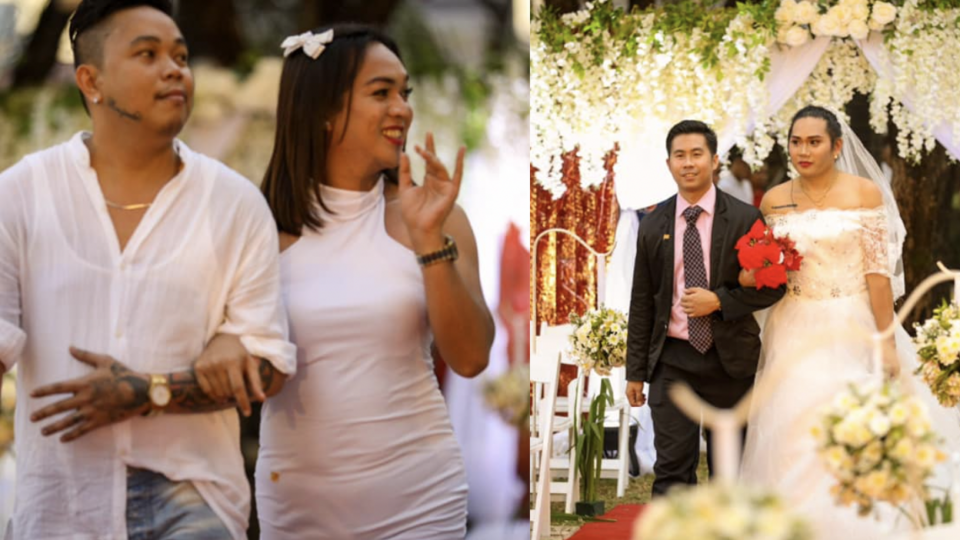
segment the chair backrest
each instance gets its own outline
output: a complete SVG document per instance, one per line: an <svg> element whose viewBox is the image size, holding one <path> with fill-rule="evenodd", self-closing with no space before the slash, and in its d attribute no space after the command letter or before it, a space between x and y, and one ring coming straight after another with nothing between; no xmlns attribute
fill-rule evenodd
<svg viewBox="0 0 960 540"><path fill-rule="evenodd" d="M531 356L530 380L534 387L533 399L534 405L531 417L531 436L539 438L542 442L540 446L539 472L536 481L536 496L534 508L531 512L532 530L532 538L549 537L550 509L550 471L549 462L552 455L553 425L559 377L560 353L537 352Z"/></svg>
<svg viewBox="0 0 960 540"><path fill-rule="evenodd" d="M538 352L531 358L530 373L530 380L534 387L533 392L534 410L532 419L534 423L531 435L535 437L542 436L548 438L552 425L556 403L557 391L557 384L559 380L559 353L548 353ZM548 430L544 431L544 426L549 423Z"/></svg>
<svg viewBox="0 0 960 540"><path fill-rule="evenodd" d="M544 322L541 326L540 334L536 338L536 346L535 351L552 352L556 351L561 353L561 363L566 364L575 364L575 362L570 356L568 352L570 348L569 337L575 329L574 325L569 323L560 325L552 326Z"/></svg>

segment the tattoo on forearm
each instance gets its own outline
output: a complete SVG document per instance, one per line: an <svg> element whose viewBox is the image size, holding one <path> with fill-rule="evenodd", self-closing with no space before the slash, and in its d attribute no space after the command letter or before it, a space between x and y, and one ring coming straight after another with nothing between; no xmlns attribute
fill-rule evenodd
<svg viewBox="0 0 960 540"><path fill-rule="evenodd" d="M234 400L221 401L215 400L203 392L197 380L195 372L193 368L186 371L170 373L171 405L186 410L201 412L208 412L236 406Z"/></svg>
<svg viewBox="0 0 960 540"><path fill-rule="evenodd" d="M189 371L175 372L170 374L171 405L183 410L198 412L210 412L235 407L237 402L232 398L225 400L215 400L203 391L198 382L195 371L192 367ZM275 369L269 361L261 360L258 369L264 392L268 394L277 380Z"/></svg>
<svg viewBox="0 0 960 540"><path fill-rule="evenodd" d="M108 107L117 113L121 117L138 122L142 120L142 117L140 113L133 113L126 111L119 107L114 99L108 97L107 102Z"/></svg>
<svg viewBox="0 0 960 540"><path fill-rule="evenodd" d="M258 369L262 384L262 388L265 393L270 393L270 392L275 380L276 370L270 362L262 358Z"/></svg>

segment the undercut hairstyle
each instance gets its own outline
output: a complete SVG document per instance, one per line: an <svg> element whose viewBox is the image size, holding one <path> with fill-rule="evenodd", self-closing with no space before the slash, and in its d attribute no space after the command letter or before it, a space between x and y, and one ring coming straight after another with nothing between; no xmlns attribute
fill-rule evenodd
<svg viewBox="0 0 960 540"><path fill-rule="evenodd" d="M835 144L837 140L842 137L842 128L838 119L834 113L826 108L814 105L808 105L801 109L793 116L788 134L788 141L792 134L792 130L795 123L802 118L817 118L822 119L826 122L827 132L831 142L831 146Z"/></svg>
<svg viewBox="0 0 960 540"><path fill-rule="evenodd" d="M320 194L320 185L326 183L326 171L332 139L337 136L342 140L349 125L349 112L353 97L352 91L354 83L369 47L378 43L384 45L402 61L398 46L391 38L372 27L354 24L338 24L313 30L316 35L333 29L334 37L316 60L298 49L285 58L280 81L274 148L261 187L280 232L300 236L304 226L317 232L323 224L317 212L316 203L327 209ZM331 128L335 115L345 109L347 114L342 132L336 135ZM397 168L383 171L389 182L397 183Z"/></svg>
<svg viewBox="0 0 960 540"><path fill-rule="evenodd" d="M78 67L83 64L92 64L100 67L103 59L103 45L109 29L103 22L116 12L136 7L145 6L154 8L173 18L173 8L170 0L82 0L71 18L69 26L69 36L74 56L74 66Z"/></svg>
<svg viewBox="0 0 960 540"><path fill-rule="evenodd" d="M672 143L675 138L680 135L695 134L702 134L705 138L711 155L716 155L718 148L718 141L716 133L704 122L696 120L683 120L676 124L669 130L666 141L666 148L669 156L672 151Z"/></svg>

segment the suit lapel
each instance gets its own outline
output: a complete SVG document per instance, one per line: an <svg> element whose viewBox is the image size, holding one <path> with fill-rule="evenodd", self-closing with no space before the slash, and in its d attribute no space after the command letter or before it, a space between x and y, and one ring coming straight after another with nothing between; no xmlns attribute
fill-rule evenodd
<svg viewBox="0 0 960 540"><path fill-rule="evenodd" d="M728 221L726 213L727 209L722 192L717 190L711 237L710 270L710 290L716 289L719 278L719 266L722 253L721 252L728 227Z"/></svg>
<svg viewBox="0 0 960 540"><path fill-rule="evenodd" d="M674 288L674 269L675 247L677 239L675 238L676 208L677 199L676 195L669 199L660 217L661 221L657 229L663 232L663 236L661 239L663 246L663 275L666 276L665 283L667 292L669 290L671 295Z"/></svg>

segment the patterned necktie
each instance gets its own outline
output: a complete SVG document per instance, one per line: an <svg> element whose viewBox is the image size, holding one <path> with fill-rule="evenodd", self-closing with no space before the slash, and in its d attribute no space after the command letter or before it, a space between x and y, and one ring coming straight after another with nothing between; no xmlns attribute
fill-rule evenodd
<svg viewBox="0 0 960 540"><path fill-rule="evenodd" d="M700 206L693 206L686 209L683 214L687 224L683 239L683 263L686 288L708 288L703 251L700 235L695 223L703 210ZM710 348L713 342L712 332L709 315L702 317L688 317L688 323L689 343L702 354Z"/></svg>

